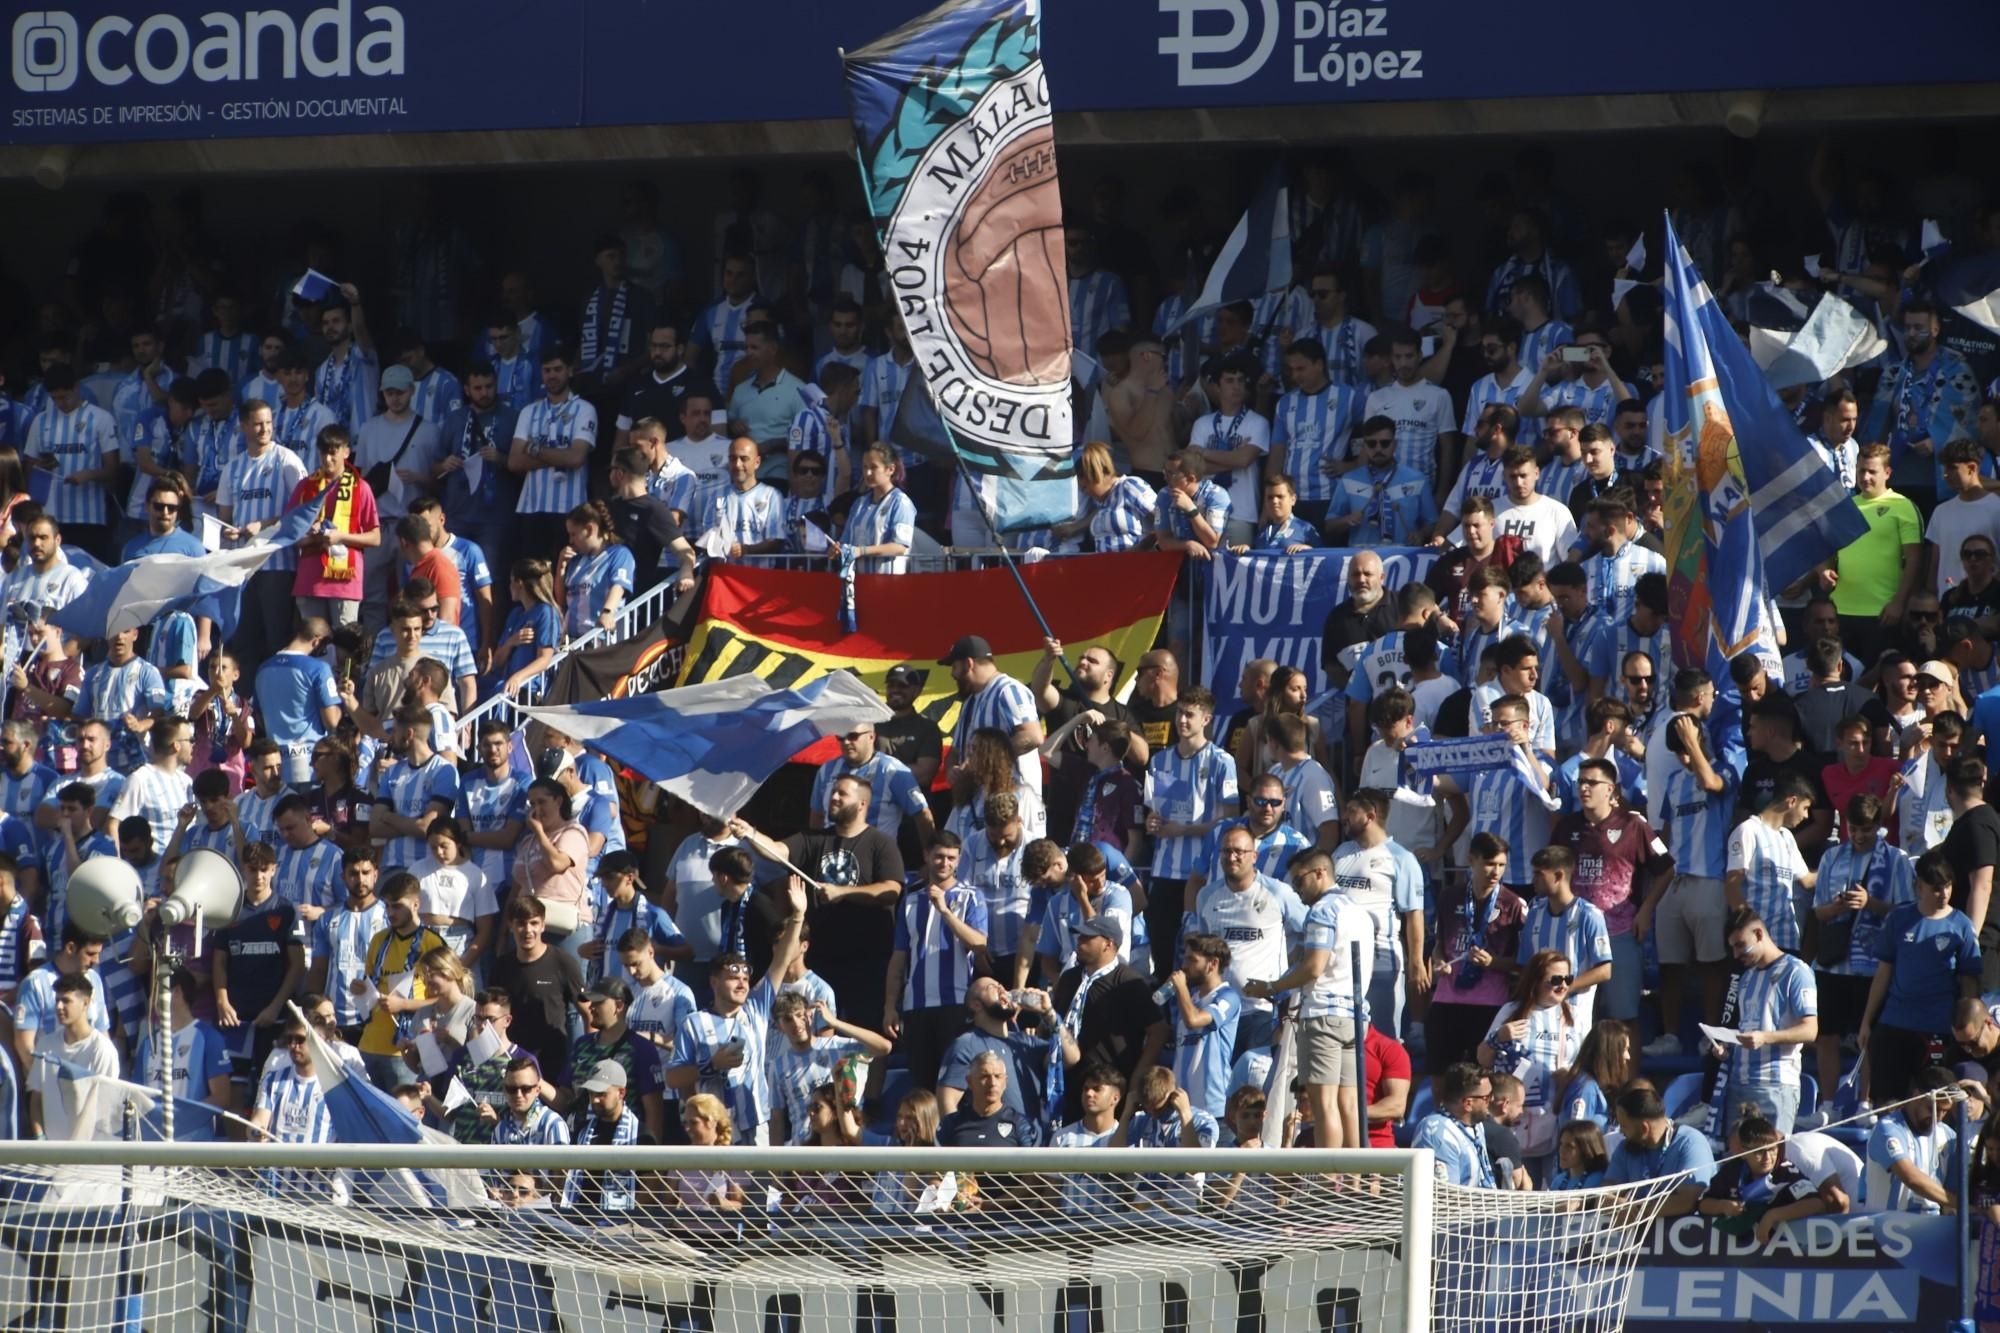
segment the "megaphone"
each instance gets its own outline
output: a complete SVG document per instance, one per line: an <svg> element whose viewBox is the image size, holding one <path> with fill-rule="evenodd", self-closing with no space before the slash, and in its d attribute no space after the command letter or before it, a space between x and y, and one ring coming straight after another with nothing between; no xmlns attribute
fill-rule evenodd
<svg viewBox="0 0 2000 1333"><path fill-rule="evenodd" d="M89 934L110 938L136 927L142 918L143 886L137 871L123 860L113 856L96 856L87 860L72 873L69 879L66 900L67 916Z"/></svg>
<svg viewBox="0 0 2000 1333"><path fill-rule="evenodd" d="M235 924L243 906L243 882L239 871L227 858L210 849L197 849L184 855L178 863L172 893L159 905L158 914L161 927L169 929L193 918L199 911L208 930Z"/></svg>

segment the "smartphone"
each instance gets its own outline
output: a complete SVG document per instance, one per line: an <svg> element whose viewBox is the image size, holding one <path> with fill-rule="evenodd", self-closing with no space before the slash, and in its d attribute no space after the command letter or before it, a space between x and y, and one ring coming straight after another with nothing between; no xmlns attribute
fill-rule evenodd
<svg viewBox="0 0 2000 1333"><path fill-rule="evenodd" d="M1561 348L1562 358L1565 362L1579 364L1588 364L1591 358L1590 347L1571 345Z"/></svg>
<svg viewBox="0 0 2000 1333"><path fill-rule="evenodd" d="M1423 336L1420 342L1420 353L1423 358L1427 359L1434 355L1437 349L1438 339L1433 336Z"/></svg>

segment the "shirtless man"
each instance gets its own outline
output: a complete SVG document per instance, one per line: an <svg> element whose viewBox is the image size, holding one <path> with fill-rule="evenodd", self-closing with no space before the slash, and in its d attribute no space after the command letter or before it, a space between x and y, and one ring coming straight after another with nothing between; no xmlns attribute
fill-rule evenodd
<svg viewBox="0 0 2000 1333"><path fill-rule="evenodd" d="M1168 381L1164 349L1159 341L1148 336L1135 342L1131 350L1131 371L1124 377L1103 387L1103 402L1117 440L1129 450L1131 470L1152 479L1163 475L1168 454L1176 448L1185 431L1172 386Z"/></svg>

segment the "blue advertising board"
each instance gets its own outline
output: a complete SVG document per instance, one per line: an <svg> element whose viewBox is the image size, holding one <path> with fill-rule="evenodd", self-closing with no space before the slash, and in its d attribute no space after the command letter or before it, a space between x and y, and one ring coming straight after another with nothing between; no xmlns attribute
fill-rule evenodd
<svg viewBox="0 0 2000 1333"><path fill-rule="evenodd" d="M0 86L0 139L13 144L829 119L845 116L838 48L860 46L931 7L930 0L769 0L747 24L741 7L662 0L266 0L260 7L221 8L212 0L74 0L64 9L29 0L8 20L9 76ZM1046 7L1043 48L1057 111L1080 111L1986 82L2000 11L1990 0L1929 0L1921 24L1926 40L1824 41L1817 34L1874 31L1884 20L1877 0L1688 0L1670 7L1618 3L1581 14L1556 0L1520 0L1502 10L1478 0L1075 0Z"/></svg>

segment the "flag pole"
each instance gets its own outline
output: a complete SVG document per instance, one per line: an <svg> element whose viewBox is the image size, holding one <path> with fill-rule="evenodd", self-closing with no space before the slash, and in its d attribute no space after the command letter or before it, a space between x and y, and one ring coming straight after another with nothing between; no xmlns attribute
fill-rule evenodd
<svg viewBox="0 0 2000 1333"><path fill-rule="evenodd" d="M973 501L994 540L1005 565L1045 638L1053 640L1058 638L1035 600L1015 561L1001 539L994 516L989 512L967 469L954 432L942 412L936 412L938 419L952 453L955 468L961 481L971 489ZM854 154L861 186L871 221L879 216L858 142ZM1064 652L1058 659L1071 682L1076 684L1076 672ZM877 241L886 258L886 238L877 226ZM921 367L913 361L912 373L922 379ZM845 48L837 48L838 55L844 60Z"/></svg>

